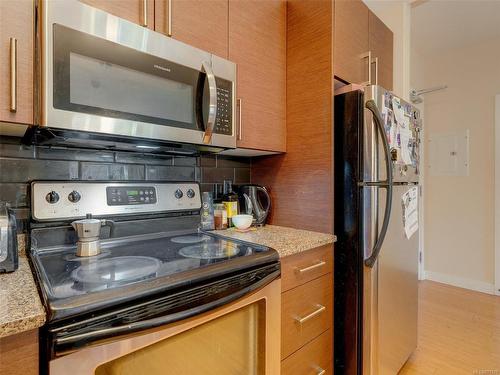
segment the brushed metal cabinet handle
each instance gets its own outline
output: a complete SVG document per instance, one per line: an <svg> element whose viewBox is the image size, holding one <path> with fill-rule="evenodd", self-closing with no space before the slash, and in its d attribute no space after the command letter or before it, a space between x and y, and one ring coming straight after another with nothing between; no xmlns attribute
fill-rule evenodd
<svg viewBox="0 0 500 375"><path fill-rule="evenodd" d="M379 64L378 61L378 57L374 57L371 63L374 64L375 64L375 85L378 85L378 68ZM371 64L370 66L370 72L371 70Z"/></svg>
<svg viewBox="0 0 500 375"><path fill-rule="evenodd" d="M168 11L167 18L167 36L171 37L172 35L172 0L167 0L167 13Z"/></svg>
<svg viewBox="0 0 500 375"><path fill-rule="evenodd" d="M202 62L202 69L205 73L208 81L209 89L209 107L207 123L205 128L205 132L203 136L203 143L207 144L211 142L212 134L214 129L217 112L217 89L215 76L212 70L210 63L206 62Z"/></svg>
<svg viewBox="0 0 500 375"><path fill-rule="evenodd" d="M326 370L321 368L316 369L318 370L317 375L322 375L326 374Z"/></svg>
<svg viewBox="0 0 500 375"><path fill-rule="evenodd" d="M240 98L237 99L238 115L238 131L237 140L242 140L242 99Z"/></svg>
<svg viewBox="0 0 500 375"><path fill-rule="evenodd" d="M10 112L17 112L17 39L12 37L10 39Z"/></svg>
<svg viewBox="0 0 500 375"><path fill-rule="evenodd" d="M327 264L326 263L325 261L319 261L319 262L314 264L307 267L301 268L297 268L296 267L295 272L301 274L310 271L314 270L323 266Z"/></svg>
<svg viewBox="0 0 500 375"><path fill-rule="evenodd" d="M361 59L367 59L368 61L368 80L364 82L359 83L364 86L372 85L371 62L372 64L372 51L367 51L369 52L364 53L361 55L360 56Z"/></svg>
<svg viewBox="0 0 500 375"><path fill-rule="evenodd" d="M141 26L146 27L148 26L148 0L142 0L142 22Z"/></svg>
<svg viewBox="0 0 500 375"><path fill-rule="evenodd" d="M300 324L302 324L313 318L317 316L326 310L326 307L322 305L318 304L316 306L316 310L305 316L301 317L295 317L294 319Z"/></svg>

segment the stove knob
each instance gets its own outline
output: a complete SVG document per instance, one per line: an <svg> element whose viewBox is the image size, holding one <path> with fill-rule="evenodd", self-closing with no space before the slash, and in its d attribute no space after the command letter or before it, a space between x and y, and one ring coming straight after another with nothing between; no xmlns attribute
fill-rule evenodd
<svg viewBox="0 0 500 375"><path fill-rule="evenodd" d="M175 196L177 199L181 199L183 197L183 193L182 190L178 189L175 192Z"/></svg>
<svg viewBox="0 0 500 375"><path fill-rule="evenodd" d="M52 191L48 193L45 198L48 203L53 204L57 203L59 200L59 195L57 192L53 191Z"/></svg>
<svg viewBox="0 0 500 375"><path fill-rule="evenodd" d="M81 197L80 193L76 191L72 191L68 196L68 200L73 203L78 203L76 202L80 201Z"/></svg>
<svg viewBox="0 0 500 375"><path fill-rule="evenodd" d="M189 189L187 192L188 199L189 198L193 198L195 195L195 191L193 189Z"/></svg>

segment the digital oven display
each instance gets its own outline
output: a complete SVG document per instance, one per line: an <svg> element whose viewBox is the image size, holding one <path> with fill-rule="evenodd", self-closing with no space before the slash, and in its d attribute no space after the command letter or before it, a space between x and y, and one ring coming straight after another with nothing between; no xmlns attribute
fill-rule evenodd
<svg viewBox="0 0 500 375"><path fill-rule="evenodd" d="M107 200L107 204L110 206L135 205L150 204L155 204L157 201L157 196L155 187L151 186L139 186L131 188L127 187L106 187Z"/></svg>

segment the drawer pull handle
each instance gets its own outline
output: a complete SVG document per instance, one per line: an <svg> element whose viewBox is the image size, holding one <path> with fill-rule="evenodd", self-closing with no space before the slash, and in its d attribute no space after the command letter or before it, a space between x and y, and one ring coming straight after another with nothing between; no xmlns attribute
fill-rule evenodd
<svg viewBox="0 0 500 375"><path fill-rule="evenodd" d="M324 375L326 374L326 370L321 368L316 369L318 370L317 375Z"/></svg>
<svg viewBox="0 0 500 375"><path fill-rule="evenodd" d="M296 317L295 320L300 324L302 324L320 314L327 309L326 308L326 307L322 305L318 304L315 306L318 308L309 314L303 317Z"/></svg>
<svg viewBox="0 0 500 375"><path fill-rule="evenodd" d="M326 263L325 261L319 261L319 262L310 266L303 268L296 268L296 272L300 274L310 271L314 270L323 266L327 264Z"/></svg>

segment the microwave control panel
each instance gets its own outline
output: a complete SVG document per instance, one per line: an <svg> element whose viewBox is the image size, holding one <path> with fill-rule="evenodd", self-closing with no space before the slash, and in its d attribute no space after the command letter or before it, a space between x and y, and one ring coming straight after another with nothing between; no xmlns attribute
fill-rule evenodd
<svg viewBox="0 0 500 375"><path fill-rule="evenodd" d="M216 120L214 128L214 132L218 134L231 135L232 133L232 114L233 110L232 105L232 83L223 79L216 77L217 93L217 113Z"/></svg>

